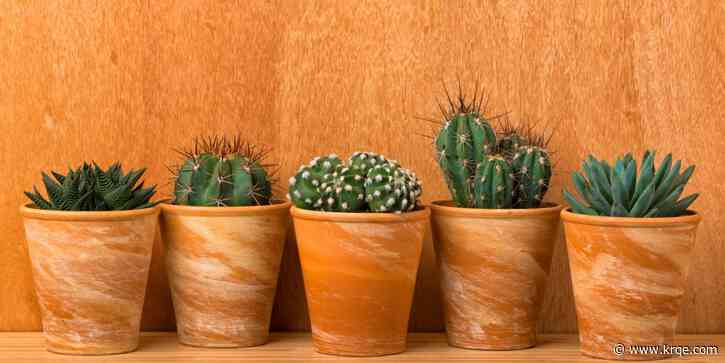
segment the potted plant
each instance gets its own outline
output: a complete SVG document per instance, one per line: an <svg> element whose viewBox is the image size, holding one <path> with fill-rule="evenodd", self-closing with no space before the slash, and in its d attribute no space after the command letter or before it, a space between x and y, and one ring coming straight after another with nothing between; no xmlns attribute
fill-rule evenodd
<svg viewBox="0 0 725 363"><path fill-rule="evenodd" d="M448 110L444 109L444 121L434 141L438 162L453 200L435 201L431 204L434 241L440 273L446 331L449 344L456 347L486 350L509 350L526 348L536 345L536 328L558 230L561 205L542 202L552 174L550 156L546 147L548 141L529 126L516 127L508 120L497 133L492 127L490 121L482 114L478 88L471 102L461 92L455 101L448 95Z"/></svg>
<svg viewBox="0 0 725 363"><path fill-rule="evenodd" d="M167 272L171 290L179 340L182 344L201 347L248 347L264 344L268 340L271 315L285 239L289 223L289 202L274 201L272 194L272 179L264 160L269 151L244 141L239 137L196 138L193 148L180 152L182 156L181 164L174 169L175 190L173 202L162 204L161 231L165 243Z"/></svg>
<svg viewBox="0 0 725 363"><path fill-rule="evenodd" d="M42 172L42 178L49 198L43 197L37 189L25 193L32 203L21 206L36 292L40 308L47 350L58 353L82 355L116 354L133 351L138 347L141 316L159 211L150 200L155 192L155 186L144 188L143 183L138 183L146 169L134 170L125 175L120 164L116 162L105 171L95 164L84 163L80 168L69 170L66 175L52 171L52 177Z"/></svg>
<svg viewBox="0 0 725 363"><path fill-rule="evenodd" d="M298 245L315 349L321 353L355 356L374 356L398 353L405 350L407 329L424 234L430 211L417 205L417 200L421 193L420 183L414 174L393 161L371 152L356 152L350 157L347 166L335 155L315 158L307 166L303 166L289 182L289 198L293 203L292 213Z"/></svg>
<svg viewBox="0 0 725 363"><path fill-rule="evenodd" d="M694 165L683 170L681 161L673 163L672 156L668 154L656 169L655 164L655 151L646 151L638 170L636 160L629 154L619 157L613 165L590 156L583 162L582 171L573 173L573 182L581 200L565 190L564 195L571 208L562 212L573 284L582 353L599 358L629 360L649 360L669 357L661 347L673 344L677 320L686 286L687 274L700 216L687 208L697 199L698 193L679 199L694 170ZM660 348L660 352L631 352L633 346L655 346Z"/></svg>

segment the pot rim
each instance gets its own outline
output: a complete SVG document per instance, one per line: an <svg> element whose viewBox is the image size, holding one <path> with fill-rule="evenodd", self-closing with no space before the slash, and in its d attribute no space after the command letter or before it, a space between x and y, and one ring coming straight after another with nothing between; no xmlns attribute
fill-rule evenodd
<svg viewBox="0 0 725 363"><path fill-rule="evenodd" d="M575 213L568 210L571 208L562 209L561 216L562 220L567 223L604 226L623 227L657 228L670 226L698 224L702 218L698 212L693 210L686 210L691 214L675 217L655 217L646 218L624 217L598 216L593 216Z"/></svg>
<svg viewBox="0 0 725 363"><path fill-rule="evenodd" d="M550 214L559 214L564 207L560 204L556 203L544 203L543 207L536 208L516 209L493 209L471 208L458 207L454 205L452 200L438 200L432 202L430 205L434 215L441 215L462 217L499 219L508 218L519 218L532 217Z"/></svg>
<svg viewBox="0 0 725 363"><path fill-rule="evenodd" d="M420 209L415 211L402 213L385 213L367 212L363 213L333 212L319 211L302 209L292 206L291 211L292 216L296 219L354 223L402 223L426 219L430 217L430 207L424 206Z"/></svg>
<svg viewBox="0 0 725 363"><path fill-rule="evenodd" d="M33 207L31 203L20 205L20 213L24 218L55 221L113 221L128 220L153 215L157 215L161 212L158 205L153 207L133 210L109 211L72 211L46 210Z"/></svg>
<svg viewBox="0 0 725 363"><path fill-rule="evenodd" d="M263 214L282 213L286 212L292 204L287 201L274 201L269 205L238 206L228 207L211 207L199 206L177 205L166 203L159 204L164 215L165 214L188 216L242 216Z"/></svg>

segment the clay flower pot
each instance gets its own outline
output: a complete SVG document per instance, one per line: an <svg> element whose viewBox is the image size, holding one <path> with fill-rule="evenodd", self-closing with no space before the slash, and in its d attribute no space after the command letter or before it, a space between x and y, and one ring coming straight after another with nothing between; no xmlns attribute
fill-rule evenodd
<svg viewBox="0 0 725 363"><path fill-rule="evenodd" d="M451 201L438 201L431 204L434 241L440 271L446 329L449 344L459 348L490 350L510 350L531 347L536 344L536 327L558 230L561 206L553 205L530 209L487 209L459 208Z"/></svg>
<svg viewBox="0 0 725 363"><path fill-rule="evenodd" d="M75 212L43 210L28 206L23 206L19 209L23 217L33 274L35 289L40 307L43 329L48 350L55 353L86 355L115 354L133 351L138 347L141 316L158 217L158 208L124 211L100 212Z"/></svg>
<svg viewBox="0 0 725 363"><path fill-rule="evenodd" d="M427 208L417 211L397 214L387 213L345 213L310 211L293 207L291 211L293 217L311 322L312 337L315 349L321 353L351 356L374 356L398 353L405 351L408 322L424 236L430 212Z"/></svg>
<svg viewBox="0 0 725 363"><path fill-rule="evenodd" d="M564 223L574 292L582 353L598 358L627 360L648 360L666 358L665 354L629 354L625 348L636 345L672 345L678 316L686 286L687 273L700 215L694 214L671 218L623 218L580 215L565 210L561 213Z"/></svg>
<svg viewBox="0 0 725 363"><path fill-rule="evenodd" d="M203 347L249 347L267 343L271 315L283 249L289 222L289 203L279 203L265 206L223 207L202 207L162 204L161 226L166 252L166 264L176 318L179 339L182 344Z"/></svg>

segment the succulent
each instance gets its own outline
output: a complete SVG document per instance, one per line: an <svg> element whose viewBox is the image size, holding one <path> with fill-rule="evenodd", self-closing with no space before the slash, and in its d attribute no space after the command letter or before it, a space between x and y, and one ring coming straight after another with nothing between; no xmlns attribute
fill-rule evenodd
<svg viewBox="0 0 725 363"><path fill-rule="evenodd" d="M590 155L583 163L582 168L583 172L574 172L572 176L575 187L582 198L582 202L565 188L564 196L574 212L589 215L624 217L667 217L680 216L687 213L687 209L697 198L699 194L695 194L679 199L694 170L694 166L690 166L681 172L682 164L679 160L673 164L672 155L668 154L656 169L654 165L655 151L647 150L643 157L638 174L636 161L630 153L618 158L612 166L604 160L598 160Z"/></svg>
<svg viewBox="0 0 725 363"><path fill-rule="evenodd" d="M450 191L459 206L473 207L474 202L471 197L473 192L471 182L475 175L477 166L484 160L485 156L496 149L496 136L489 122L482 115L480 111L481 103L477 103L476 96L472 102L467 104L462 94L458 100L458 105L448 98L450 108L445 114L445 122L435 140L438 162L441 168Z"/></svg>
<svg viewBox="0 0 725 363"><path fill-rule="evenodd" d="M390 163L377 165L368 171L365 183L365 189L366 199L369 205L370 211L382 212L393 211L397 212L408 211L415 209L418 196L422 193L420 183L414 173L402 168L396 163L391 161Z"/></svg>
<svg viewBox="0 0 725 363"><path fill-rule="evenodd" d="M347 166L335 155L314 158L309 164L300 168L294 177L290 177L288 197L297 208L338 212L400 212L414 210L417 206L417 199L421 193L420 183L413 173L400 167L397 162L388 160L381 155L369 152L356 152L349 158Z"/></svg>
<svg viewBox="0 0 725 363"><path fill-rule="evenodd" d="M513 184L514 178L512 169L510 163L501 155L487 155L477 168L474 183L473 181L474 205L476 208L497 209L505 208L510 209L513 205Z"/></svg>
<svg viewBox="0 0 725 363"><path fill-rule="evenodd" d="M512 159L513 170L515 170L516 181L515 202L516 206L520 208L536 208L541 204L543 197L548 190L549 185L552 173L551 163L547 150L541 147L532 145L523 145L518 148Z"/></svg>
<svg viewBox="0 0 725 363"><path fill-rule="evenodd" d="M332 154L325 157L315 157L308 165L300 167L296 175L290 178L288 199L296 206L303 209L324 209L323 191L327 189L329 185L321 186L325 182L332 182L333 174L337 169L337 167L342 165L342 161L336 155Z"/></svg>
<svg viewBox="0 0 725 363"><path fill-rule="evenodd" d="M548 141L544 136L533 131L533 127L529 125L522 127L514 126L507 117L501 124L501 131L496 133L489 121L505 115L487 118L483 116L481 109L483 97L478 96L477 87L472 101L468 102L461 91L455 102L446 91L448 98L448 109L442 109L444 122L435 139L438 162L455 204L460 207L505 209L516 208L535 208L539 207L548 188L552 172L549 152L545 149Z"/></svg>
<svg viewBox="0 0 725 363"><path fill-rule="evenodd" d="M265 205L269 204L272 197L272 179L262 163L269 150L256 147L237 136L231 139L225 137L201 138L195 139L193 149L179 152L185 157L180 166L174 170L175 186L174 192L175 196L174 204L180 205L203 206L238 206Z"/></svg>
<svg viewBox="0 0 725 363"><path fill-rule="evenodd" d="M52 171L53 178L43 172L42 177L48 197L46 200L34 186L33 192L25 192L26 196L31 200L36 208L51 210L78 211L104 211L142 209L155 206L159 202L150 202L151 197L156 193L156 185L144 189L144 182L138 183L146 169L131 170L128 174L124 174L121 163L113 163L105 172L95 163L85 163L75 170L71 169L65 175Z"/></svg>

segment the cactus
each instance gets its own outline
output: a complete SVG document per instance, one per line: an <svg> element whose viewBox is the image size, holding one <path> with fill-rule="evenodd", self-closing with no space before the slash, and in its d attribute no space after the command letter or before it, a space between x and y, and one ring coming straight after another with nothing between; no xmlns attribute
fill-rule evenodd
<svg viewBox="0 0 725 363"><path fill-rule="evenodd" d="M548 141L543 134L535 132L530 124L515 127L506 116L500 123L500 131L495 133L488 120L480 113L481 101L478 97L478 88L474 94L473 101L468 104L459 88L459 95L455 104L448 95L449 108L443 111L445 120L435 140L437 159L454 202L458 207L473 208L534 208L539 207L548 187L552 172L549 154L546 149Z"/></svg>
<svg viewBox="0 0 725 363"><path fill-rule="evenodd" d="M235 206L268 205L272 196L271 177L261 163L268 152L243 141L239 136L232 139L224 137L215 137L202 139L196 138L193 150L181 152L185 159L175 173L175 204L197 206Z"/></svg>
<svg viewBox="0 0 725 363"><path fill-rule="evenodd" d="M369 170L365 183L365 191L366 197L370 210L374 212L401 212L414 210L416 206L416 201L422 192L420 183L415 174L406 169L401 168L397 163L392 162L386 165L377 165Z"/></svg>
<svg viewBox="0 0 725 363"><path fill-rule="evenodd" d="M367 211L384 212L400 212L414 210L417 206L417 199L421 192L420 184L415 175L404 169L400 168L397 162L387 160L381 155L365 152L356 152L349 158L347 166L343 165L340 159L334 155L322 158L315 158L309 165L301 167L295 176L290 178L288 197L297 208L337 212L363 212Z"/></svg>
<svg viewBox="0 0 725 363"><path fill-rule="evenodd" d="M590 155L583 163L583 172L574 172L572 176L575 187L582 198L582 202L566 189L563 195L575 213L593 215L623 217L672 217L687 214L687 208L699 197L697 193L679 199L694 170L694 165L683 170L681 161L672 162L672 155L668 154L657 169L654 165L655 152L648 150L644 154L640 167L640 172L637 176L637 162L630 153L617 158L613 166L603 160L598 160Z"/></svg>
<svg viewBox="0 0 725 363"><path fill-rule="evenodd" d="M364 176L369 169L377 165L380 165L388 163L388 160L383 156L375 153L369 152L354 152L349 159L348 162L349 167L355 170L359 170Z"/></svg>
<svg viewBox="0 0 725 363"><path fill-rule="evenodd" d="M550 180L552 173L551 168L551 164L548 153L545 149L537 146L520 146L512 159L512 165L516 175L516 198L517 196L516 205L520 208L536 208L541 204L543 197L548 190Z"/></svg>
<svg viewBox="0 0 725 363"><path fill-rule="evenodd" d="M291 177L289 181L289 190L288 199L296 206L303 209L321 209L324 207L323 194L321 187L324 182L332 182L332 173L343 163L336 155L332 154L326 157L315 157L309 164L300 168L295 176ZM325 190L329 185L325 185Z"/></svg>
<svg viewBox="0 0 725 363"><path fill-rule="evenodd" d="M25 192L26 196L32 201L34 206L39 209L73 211L103 211L140 209L152 207L160 202L149 202L156 191L156 186L144 188L144 183L137 184L145 172L145 169L133 170L124 175L121 163L114 163L105 172L96 164L85 163L80 167L70 171L65 175L52 171L53 178L42 172L43 181L48 197L47 201L34 186L33 192Z"/></svg>
<svg viewBox="0 0 725 363"><path fill-rule="evenodd" d="M482 162L477 167L474 183L474 196L476 208L498 209L509 209L513 207L513 193L514 175L510 163L501 155L494 155L490 156L486 156Z"/></svg>
<svg viewBox="0 0 725 363"><path fill-rule="evenodd" d="M444 112L445 122L435 140L438 162L444 174L446 182L456 204L465 207L473 207L475 204L471 182L475 175L477 166L484 160L485 156L496 149L496 136L488 120L483 117L480 110L481 102L475 95L472 102L467 104L464 96L460 94L456 104L448 96L449 110Z"/></svg>
<svg viewBox="0 0 725 363"><path fill-rule="evenodd" d="M340 165L338 165L332 173L326 175L325 180L320 187L323 202L322 209L328 211L349 212L360 210L365 204L364 174L359 170L354 169Z"/></svg>

